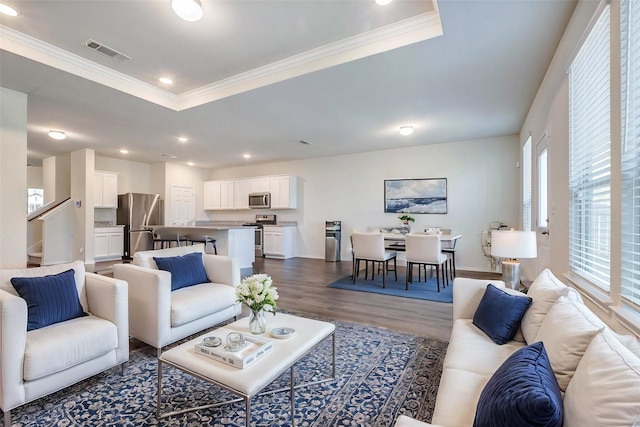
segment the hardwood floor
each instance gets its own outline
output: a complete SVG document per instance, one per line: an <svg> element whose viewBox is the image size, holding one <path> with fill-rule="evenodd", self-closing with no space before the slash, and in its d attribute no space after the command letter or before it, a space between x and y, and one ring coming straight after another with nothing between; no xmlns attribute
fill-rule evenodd
<svg viewBox="0 0 640 427"><path fill-rule="evenodd" d="M264 272L271 276L280 295L277 306L283 309L380 327L448 341L452 325L452 305L442 303L354 291L328 288L327 285L338 279L351 274L351 262L326 262L322 260L302 258L293 258L285 260L267 259L260 258L254 264L254 272ZM457 271L459 277L489 278L500 278L500 274Z"/></svg>
<svg viewBox="0 0 640 427"><path fill-rule="evenodd" d="M450 304L368 293L329 288L327 285L338 279L351 274L351 261L327 262L323 260L303 258L294 258L283 260L260 258L254 263L253 273L268 273L272 278L279 293L278 308L303 313L390 329L441 340L448 341L452 325L452 305ZM496 273L469 272L458 270L458 277L499 279L500 275ZM96 271L108 270L112 263L96 263ZM244 275L252 272L243 271ZM404 268L399 266L399 272Z"/></svg>

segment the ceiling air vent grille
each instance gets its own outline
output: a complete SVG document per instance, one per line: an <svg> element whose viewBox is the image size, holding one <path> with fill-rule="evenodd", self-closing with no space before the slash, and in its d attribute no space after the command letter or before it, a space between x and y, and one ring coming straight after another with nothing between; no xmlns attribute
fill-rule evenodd
<svg viewBox="0 0 640 427"><path fill-rule="evenodd" d="M101 53L119 62L123 62L131 59L130 57L115 50L107 46L93 40L89 39L83 44L88 48Z"/></svg>

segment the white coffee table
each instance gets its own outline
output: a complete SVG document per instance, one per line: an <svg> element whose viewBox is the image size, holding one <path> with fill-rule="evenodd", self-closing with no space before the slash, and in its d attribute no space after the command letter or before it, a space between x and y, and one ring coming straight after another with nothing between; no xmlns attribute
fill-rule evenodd
<svg viewBox="0 0 640 427"><path fill-rule="evenodd" d="M239 396L245 401L246 415L246 426L250 426L251 414L251 399L289 368L291 378L289 388L277 391L289 390L291 403L291 423L293 427L295 410L294 389L298 387L335 379L336 368L335 361L335 324L279 313L274 316L268 314L267 333L257 337L273 340L273 349L245 369L239 369L196 353L195 344L200 343L205 336L224 336L232 332L240 332L250 336L247 317L205 334L162 353L158 360L157 420L171 416L191 411L219 406L230 402L219 402L193 408L183 409L161 414L162 388L162 365L167 364L196 377L225 389ZM320 343L331 335L332 339L332 378L294 386L294 364L311 351ZM268 333L272 328L285 327L293 327L296 331L295 336L285 339L272 338Z"/></svg>

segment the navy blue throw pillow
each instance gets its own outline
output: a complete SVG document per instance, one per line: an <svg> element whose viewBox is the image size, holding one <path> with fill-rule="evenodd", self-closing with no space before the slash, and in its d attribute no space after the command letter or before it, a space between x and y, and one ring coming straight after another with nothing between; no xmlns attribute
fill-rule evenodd
<svg viewBox="0 0 640 427"><path fill-rule="evenodd" d="M563 405L561 392L542 342L537 342L514 352L496 371L485 386L480 396L476 411L473 427L516 427L561 427L563 420Z"/></svg>
<svg viewBox="0 0 640 427"><path fill-rule="evenodd" d="M167 257L153 257L159 269L171 272L171 290L173 291L181 288L209 282L205 271L201 252L194 252L183 256Z"/></svg>
<svg viewBox="0 0 640 427"><path fill-rule="evenodd" d="M513 339L519 328L522 318L533 300L529 297L509 294L489 283L473 317L473 323L484 332L497 344L502 345Z"/></svg>
<svg viewBox="0 0 640 427"><path fill-rule="evenodd" d="M17 277L11 278L11 283L21 297L27 302L28 316L27 331L38 329L49 325L79 317L86 315L85 314L79 301L75 280L75 272L73 268L61 273L39 277Z"/></svg>

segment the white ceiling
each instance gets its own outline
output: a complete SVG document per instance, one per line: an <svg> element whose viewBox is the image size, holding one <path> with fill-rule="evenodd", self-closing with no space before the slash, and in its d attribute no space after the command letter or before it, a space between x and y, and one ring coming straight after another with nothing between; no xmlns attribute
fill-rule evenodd
<svg viewBox="0 0 640 427"><path fill-rule="evenodd" d="M575 0L440 0L435 6L428 0L396 0L384 8L369 0L203 0L204 18L196 23L186 23L173 14L169 0L0 0L20 8L21 16L0 18L0 86L28 94L28 161L37 165L44 157L90 147L99 155L152 163L166 160L161 153L179 157L168 161L210 168L327 156L481 138L518 133L575 4ZM120 63L82 46L90 38L133 58ZM49 129L66 130L68 139L56 142L46 135ZM416 133L406 138L398 134L399 125L413 123ZM165 74L176 82L168 89L156 80ZM178 143L177 136L189 137L188 143ZM123 148L130 150L126 156L118 152ZM251 153L249 161L241 155Z"/></svg>

